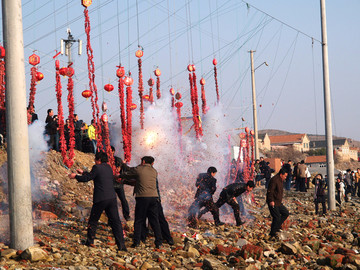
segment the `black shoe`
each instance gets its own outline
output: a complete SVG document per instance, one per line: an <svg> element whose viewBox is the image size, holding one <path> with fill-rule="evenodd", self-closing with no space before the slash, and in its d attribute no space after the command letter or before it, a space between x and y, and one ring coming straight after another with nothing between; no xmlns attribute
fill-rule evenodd
<svg viewBox="0 0 360 270"><path fill-rule="evenodd" d="M139 244L133 243L131 246L131 248L135 248L139 246Z"/></svg>
<svg viewBox="0 0 360 270"><path fill-rule="evenodd" d="M127 246L122 246L124 247L119 248L119 251L122 251L127 252L128 251L126 247Z"/></svg>
<svg viewBox="0 0 360 270"><path fill-rule="evenodd" d="M161 245L157 244L155 246L156 249L159 249L163 246L160 244Z"/></svg>
<svg viewBox="0 0 360 270"><path fill-rule="evenodd" d="M218 221L220 222L216 222L215 225L216 226L220 226L226 224L224 222Z"/></svg>
<svg viewBox="0 0 360 270"><path fill-rule="evenodd" d="M236 224L236 226L240 226L246 223L245 221L240 221L240 222Z"/></svg>
<svg viewBox="0 0 360 270"><path fill-rule="evenodd" d="M171 246L175 244L174 243L173 239L169 239L168 241L167 239L167 243Z"/></svg>
<svg viewBox="0 0 360 270"><path fill-rule="evenodd" d="M82 244L90 247L95 247L95 245L91 242L88 240L84 241L82 241Z"/></svg>

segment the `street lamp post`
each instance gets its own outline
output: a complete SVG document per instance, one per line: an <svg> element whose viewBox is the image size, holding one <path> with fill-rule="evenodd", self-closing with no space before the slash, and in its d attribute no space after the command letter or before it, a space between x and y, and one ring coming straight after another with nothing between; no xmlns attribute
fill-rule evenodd
<svg viewBox="0 0 360 270"><path fill-rule="evenodd" d="M253 116L254 136L254 140L255 156L255 160L258 159L259 159L259 153L258 138L258 134L257 115L256 94L255 85L255 70L264 64L267 66L269 65L265 62L264 62L257 67L255 69L254 66L253 53L256 51L250 50L251 69L252 89L252 94L253 112Z"/></svg>

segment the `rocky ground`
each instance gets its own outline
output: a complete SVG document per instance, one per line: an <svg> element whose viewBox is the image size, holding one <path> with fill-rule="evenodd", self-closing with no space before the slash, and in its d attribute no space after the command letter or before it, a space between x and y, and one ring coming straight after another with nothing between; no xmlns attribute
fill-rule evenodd
<svg viewBox="0 0 360 270"><path fill-rule="evenodd" d="M312 189L306 193L286 192L284 203L290 211L291 215L285 223L279 240L270 240L268 236L271 220L265 201L265 190L263 186L254 190L254 196L259 204L255 205L245 198L246 207L248 211L247 221L242 227L236 227L230 209L223 209L221 219L227 223L223 226L215 227L209 214L205 215L201 221L199 229L189 229L186 225L186 212L193 198L194 188L173 184L162 188L162 200L174 239L175 245L164 244L160 249L156 249L153 243L154 238L150 237L146 243L134 249L130 247L133 230L133 221L129 221L123 226L128 252L117 251L111 231L107 223L106 216L102 216L94 247L88 247L81 244L86 235L86 222L91 206L92 183L79 183L66 177L70 171L62 165L59 153L50 152L44 161L37 164L33 169L33 175L36 180L33 184L37 189L33 190L34 212L34 246L24 251L9 249L8 212L8 204L6 192L7 184L3 173L0 177L3 185L0 191L1 221L0 250L0 269L219 269L360 269L360 223L359 198L354 198L344 206L341 213L339 209L324 216L315 216ZM77 152L74 168L91 168L94 156ZM131 209L135 209L131 186L126 189ZM1 153L0 162L5 162L4 153Z"/></svg>

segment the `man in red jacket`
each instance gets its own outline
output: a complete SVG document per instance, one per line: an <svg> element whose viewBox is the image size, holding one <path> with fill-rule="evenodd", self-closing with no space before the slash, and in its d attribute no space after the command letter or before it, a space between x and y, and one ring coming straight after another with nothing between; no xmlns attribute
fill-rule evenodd
<svg viewBox="0 0 360 270"><path fill-rule="evenodd" d="M266 201L268 205L270 213L273 219L272 221L270 235L272 237L277 237L277 234L280 230L283 223L287 218L289 216L289 212L286 207L282 204L283 194L283 184L287 177L287 173L284 169L280 169L279 173L270 179L269 185L267 191L266 197Z"/></svg>

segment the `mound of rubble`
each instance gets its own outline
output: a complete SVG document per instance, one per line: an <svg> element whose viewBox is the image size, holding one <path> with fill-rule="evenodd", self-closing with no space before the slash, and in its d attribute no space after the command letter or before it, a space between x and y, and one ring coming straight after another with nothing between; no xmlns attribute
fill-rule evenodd
<svg viewBox="0 0 360 270"><path fill-rule="evenodd" d="M24 250L14 250L9 247L9 234L8 227L2 225L0 239L0 269L158 269L351 269L360 269L360 198L354 198L343 207L341 213L339 209L324 216L315 216L312 188L306 193L286 192L284 202L291 214L285 223L279 240L273 240L268 237L271 220L265 201L265 190L263 186L254 190L258 205L246 203L248 215L245 224L239 227L235 227L231 209L223 206L221 218L226 224L218 227L214 226L210 214L206 214L201 221L198 229L189 229L186 225L186 216L187 210L192 201L195 188L173 183L169 186L161 186L162 200L174 239L175 245L164 244L160 249L155 249L153 237L148 238L147 242L134 249L130 247L132 243L133 221L129 221L124 224L124 233L128 252L118 251L105 215L101 219L94 248L81 245L86 236L87 220L92 203L92 183L79 183L66 177L70 170L63 165L60 154L52 151L46 154L46 158L32 169L35 189L33 190L34 246ZM94 155L76 152L76 160L72 170L79 168L85 169L92 168ZM4 177L0 178L3 187L0 191L1 223L8 221L8 204ZM132 187L125 187L131 210L135 209L132 194Z"/></svg>

